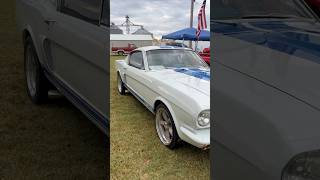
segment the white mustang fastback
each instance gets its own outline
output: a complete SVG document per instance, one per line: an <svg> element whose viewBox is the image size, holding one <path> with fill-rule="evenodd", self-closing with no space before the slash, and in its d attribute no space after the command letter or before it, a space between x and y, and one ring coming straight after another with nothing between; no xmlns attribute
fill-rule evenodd
<svg viewBox="0 0 320 180"><path fill-rule="evenodd" d="M177 147L180 139L200 148L207 149L210 144L210 69L206 63L194 52L190 49L166 46L167 47L151 46L137 49L130 53L125 60L118 60L116 64L118 75L118 92L123 95L127 89L130 92L153 113L155 114L156 126L157 133L162 143L171 149Z"/></svg>

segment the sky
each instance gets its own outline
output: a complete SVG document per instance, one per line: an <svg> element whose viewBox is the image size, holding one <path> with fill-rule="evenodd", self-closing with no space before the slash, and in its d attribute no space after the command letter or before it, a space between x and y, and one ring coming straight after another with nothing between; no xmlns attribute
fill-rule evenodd
<svg viewBox="0 0 320 180"><path fill-rule="evenodd" d="M189 27L190 23L190 12L191 0L110 0L110 9L111 21L117 25L125 22L125 15L129 15L130 19L134 24L143 25L145 29L153 33L155 37L159 38L163 35L170 33L183 28ZM199 11L202 4L203 0L196 0L195 5L194 12L194 16L193 27L197 27L197 15ZM210 0L207 0L206 8L206 12L208 28L209 30L210 22ZM132 28L132 31L136 30L138 28Z"/></svg>

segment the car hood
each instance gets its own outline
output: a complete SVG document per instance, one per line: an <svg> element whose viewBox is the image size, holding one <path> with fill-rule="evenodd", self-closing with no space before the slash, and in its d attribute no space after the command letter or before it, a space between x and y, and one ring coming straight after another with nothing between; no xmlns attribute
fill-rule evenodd
<svg viewBox="0 0 320 180"><path fill-rule="evenodd" d="M227 23L212 23L216 41L223 42L215 47L219 54L215 54L217 61L222 64L232 68L276 88L313 107L320 110L320 83L318 83L317 77L320 77L320 24L309 21L253 21L249 22ZM246 59L241 59L241 57L246 57Z"/></svg>
<svg viewBox="0 0 320 180"><path fill-rule="evenodd" d="M209 69L189 68L177 68L173 69L168 69L155 71L153 72L153 76L158 80L168 85L176 88L181 90L182 91L186 91L186 93L191 93L192 91L196 91L206 96L210 97L210 71Z"/></svg>
<svg viewBox="0 0 320 180"><path fill-rule="evenodd" d="M320 24L309 21L267 21L247 20L247 22L216 22L211 25L214 35L214 58L217 65L225 67L232 70L241 76L242 75L255 80L262 84L269 87L266 91L271 89L276 91L271 98L278 98L274 101L265 101L269 104L261 111L266 112L261 118L259 111L251 113L248 117L258 117L252 122L256 125L255 130L261 126L264 131L254 132L258 137L266 137L267 140L280 142L271 147L272 151L264 153L265 157L272 157L271 160L252 155L261 147L253 145L249 152L254 152L249 154L247 149L237 145L244 142L240 138L235 140L231 138L228 142L235 152L250 160L262 169L266 171L272 169L275 177L281 175L282 169L289 160L296 154L317 149L320 149L320 134L319 129L320 123L319 119L320 115L320 85L317 80L320 75ZM276 109L268 109L271 103L280 101L287 102L287 107ZM248 81L247 85L248 89L255 87L256 83L250 83L254 81ZM228 134L221 134L221 139L226 141ZM261 140L252 138L252 142L256 141L258 145ZM256 107L257 110L264 108L265 107ZM268 134L272 130L277 133ZM222 130L217 127L216 132ZM234 127L227 126L230 130ZM242 106L245 110L248 107ZM259 161L268 163L259 163Z"/></svg>

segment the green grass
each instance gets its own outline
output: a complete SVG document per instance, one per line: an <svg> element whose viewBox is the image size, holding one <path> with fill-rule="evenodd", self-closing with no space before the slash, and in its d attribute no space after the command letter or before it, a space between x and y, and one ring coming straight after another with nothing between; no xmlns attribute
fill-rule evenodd
<svg viewBox="0 0 320 180"><path fill-rule="evenodd" d="M0 146L0 179L24 179L29 180L46 179L105 179L109 173L108 168L109 163L107 151L108 145L106 138L85 116L64 98L59 98L51 99L49 103L39 106L33 105L27 96L23 71L23 50L21 38L21 33L17 32L15 22L15 0L10 1L1 1L0 6Z"/></svg>
<svg viewBox="0 0 320 180"><path fill-rule="evenodd" d="M119 95L117 91L115 64L115 60L123 58L118 56L111 56L111 97L111 126L110 130L111 134L110 144L111 150L111 155L110 160L111 164L111 179L209 179L209 172L210 166L209 155L209 151L204 151L185 143L179 148L175 150L170 150L161 144L157 136L155 129L154 116L137 100L129 93L123 96Z"/></svg>

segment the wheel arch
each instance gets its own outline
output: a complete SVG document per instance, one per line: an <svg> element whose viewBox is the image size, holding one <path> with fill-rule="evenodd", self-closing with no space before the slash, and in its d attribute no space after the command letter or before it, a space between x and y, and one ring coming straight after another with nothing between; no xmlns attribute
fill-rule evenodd
<svg viewBox="0 0 320 180"><path fill-rule="evenodd" d="M41 52L41 42L42 44L43 42L42 40L40 43L38 42L36 37L30 25L25 25L22 29L22 39L23 45L25 45L27 38L30 37L34 47L38 56L39 61L41 65L42 67L43 65L43 54Z"/></svg>
<svg viewBox="0 0 320 180"><path fill-rule="evenodd" d="M124 56L125 52L124 50L118 50L117 53L119 56L120 52L123 53Z"/></svg>
<svg viewBox="0 0 320 180"><path fill-rule="evenodd" d="M33 44L35 48L39 61L41 65L42 66L43 66L42 57L40 53L39 44L38 45L37 40L32 29L30 25L25 25L23 28L21 34L22 32L22 37L23 45L25 45L27 38L30 37L32 42L33 42Z"/></svg>
<svg viewBox="0 0 320 180"><path fill-rule="evenodd" d="M160 104L164 104L168 109L173 119L175 124L176 124L176 129L177 127L176 116L175 112L174 112L170 102L165 99L161 97L157 97L153 105L153 111L156 112L157 105L158 107Z"/></svg>
<svg viewBox="0 0 320 180"><path fill-rule="evenodd" d="M120 76L121 79L124 84L124 80L123 73L122 74L118 68L117 72L117 76Z"/></svg>
<svg viewBox="0 0 320 180"><path fill-rule="evenodd" d="M26 43L26 39L29 37L33 38L31 36L31 34L28 29L24 29L22 32L22 40L24 45Z"/></svg>
<svg viewBox="0 0 320 180"><path fill-rule="evenodd" d="M34 34L30 25L25 25L22 30L22 40L24 45L25 43L27 38L29 37L32 39L32 43L33 42L35 42L35 41ZM35 47L37 45L34 43Z"/></svg>
<svg viewBox="0 0 320 180"><path fill-rule="evenodd" d="M175 113L170 102L164 98L160 97L157 97L154 103L154 108L153 106L154 112L155 113L156 113L156 109L158 105L163 104L167 107L173 119L177 133L178 133L179 138L181 138L183 134L182 133L180 129L180 125L178 121L177 120L176 114Z"/></svg>

